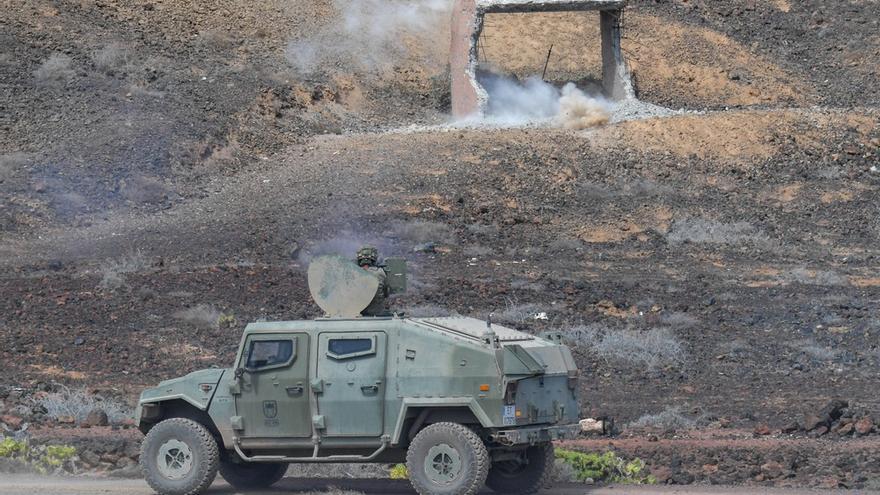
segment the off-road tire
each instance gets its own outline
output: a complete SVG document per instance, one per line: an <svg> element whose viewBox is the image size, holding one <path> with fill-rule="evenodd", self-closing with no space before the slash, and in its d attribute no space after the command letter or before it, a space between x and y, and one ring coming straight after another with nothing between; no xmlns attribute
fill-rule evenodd
<svg viewBox="0 0 880 495"><path fill-rule="evenodd" d="M435 423L420 431L411 442L407 452L407 468L412 486L421 495L475 495L484 486L490 465L490 459L486 446L475 432L459 423ZM453 478L444 484L430 479L426 469L426 461L429 457L429 452L434 448L454 449L457 461L459 467Z"/></svg>
<svg viewBox="0 0 880 495"><path fill-rule="evenodd" d="M219 471L220 475L233 487L240 490L261 489L270 487L282 479L287 471L288 464L280 463L236 463L231 461L223 460L220 464Z"/></svg>
<svg viewBox="0 0 880 495"><path fill-rule="evenodd" d="M202 493L213 483L218 470L220 457L217 443L206 427L193 420L181 418L171 418L163 421L154 426L146 436L141 446L140 465L148 485L160 495L196 495ZM174 479L164 475L160 469L157 457L161 448L173 441L185 444L189 451L191 467L180 479Z"/></svg>
<svg viewBox="0 0 880 495"><path fill-rule="evenodd" d="M493 464L489 471L486 483L495 493L514 495L528 495L535 494L548 485L555 459L553 446L550 442L529 447L525 454L528 462L517 469L513 469L502 463Z"/></svg>

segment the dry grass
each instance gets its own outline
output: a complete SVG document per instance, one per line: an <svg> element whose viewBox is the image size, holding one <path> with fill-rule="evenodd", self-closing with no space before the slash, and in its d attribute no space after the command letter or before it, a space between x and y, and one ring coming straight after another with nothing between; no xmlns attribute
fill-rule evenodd
<svg viewBox="0 0 880 495"><path fill-rule="evenodd" d="M632 428L647 428L659 430L666 432L673 432L673 431L690 429L696 426L699 420L690 418L682 414L678 407L672 407L656 414L647 414L642 416L628 425Z"/></svg>
<svg viewBox="0 0 880 495"><path fill-rule="evenodd" d="M585 351L596 355L610 364L627 365L641 369L656 369L668 367L681 368L686 365L688 355L684 346L669 328L659 328L648 330L625 329L617 330L596 324L573 327L566 332L567 340L573 345Z"/></svg>
<svg viewBox="0 0 880 495"><path fill-rule="evenodd" d="M725 223L705 218L685 218L674 222L666 238L672 244L688 243L701 244L734 245L748 244L758 247L771 247L773 243L766 233L746 222Z"/></svg>
<svg viewBox="0 0 880 495"><path fill-rule="evenodd" d="M394 228L394 232L397 237L416 243L423 243L432 242L442 244L455 244L455 235L449 225L440 222L416 220L417 221L404 222L396 224Z"/></svg>
<svg viewBox="0 0 880 495"><path fill-rule="evenodd" d="M479 245L471 245L463 248L463 255L469 258L482 258L490 256L494 254L495 250L491 248L485 246Z"/></svg>
<svg viewBox="0 0 880 495"><path fill-rule="evenodd" d="M121 192L126 199L134 203L143 204L153 204L160 203L168 198L171 189L158 179L144 176L137 176L120 183Z"/></svg>
<svg viewBox="0 0 880 495"><path fill-rule="evenodd" d="M542 310L538 305L530 303L521 304L514 298L506 298L505 306L504 310L495 313L493 319L499 323L510 325L522 325L528 320L532 318Z"/></svg>
<svg viewBox="0 0 880 495"><path fill-rule="evenodd" d="M14 152L0 155L0 182L6 181L17 175L20 170L30 161L30 155L22 152Z"/></svg>
<svg viewBox="0 0 880 495"><path fill-rule="evenodd" d="M66 82L75 75L75 71L71 68L72 64L72 60L69 56L59 53L54 53L47 59L42 64L34 73L35 79L42 84L60 84Z"/></svg>
<svg viewBox="0 0 880 495"><path fill-rule="evenodd" d="M664 311L659 320L666 326L673 328L679 329L692 328L697 326L701 323L699 319L687 313L679 312L673 312L665 313Z"/></svg>
<svg viewBox="0 0 880 495"><path fill-rule="evenodd" d="M789 271L783 277L784 281L789 282L793 282L807 285L830 286L848 285L849 280L833 271L821 270L811 270L804 268L797 268Z"/></svg>
<svg viewBox="0 0 880 495"><path fill-rule="evenodd" d="M125 275L144 271L149 268L150 263L140 250L139 249L127 256L117 259L109 259L100 265L99 270L102 277L98 287L103 290L113 291L126 286Z"/></svg>
<svg viewBox="0 0 880 495"><path fill-rule="evenodd" d="M34 404L45 408L47 416L56 420L64 416L74 417L78 422L84 421L91 410L99 409L104 411L107 415L111 424L119 424L132 417L132 410L124 404L90 393L84 389L70 389L64 386L61 391L52 393L34 400Z"/></svg>
<svg viewBox="0 0 880 495"><path fill-rule="evenodd" d="M198 304L198 305L175 312L174 317L199 328L219 328L223 313L213 306L206 304Z"/></svg>
<svg viewBox="0 0 880 495"><path fill-rule="evenodd" d="M809 340L794 344L792 347L797 353L807 357L812 361L817 362L830 362L838 358L839 352L831 347L821 345L814 341Z"/></svg>
<svg viewBox="0 0 880 495"><path fill-rule="evenodd" d="M123 69L131 63L131 54L129 49L124 45L120 43L111 43L98 50L93 51L91 55L92 61L97 69L105 73L110 74L118 70Z"/></svg>

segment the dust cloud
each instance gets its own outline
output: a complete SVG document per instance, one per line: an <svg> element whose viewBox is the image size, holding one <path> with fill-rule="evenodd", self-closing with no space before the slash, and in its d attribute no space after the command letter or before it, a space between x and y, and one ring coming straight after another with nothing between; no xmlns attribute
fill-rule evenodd
<svg viewBox="0 0 880 495"><path fill-rule="evenodd" d="M592 97L581 90L573 83L568 83L560 89L536 76L530 77L521 82L515 79L492 73L481 75L480 80L489 97L486 115L479 120L490 125L519 126L533 124L546 124L576 130L588 128L608 123L614 104L603 97Z"/></svg>
<svg viewBox="0 0 880 495"><path fill-rule="evenodd" d="M287 60L301 75L310 76L336 70L354 73L376 73L390 68L406 57L419 57L422 64L430 66L444 65L448 54L448 32L452 6L452 0L333 0L332 4L339 14L334 20L307 37L290 41L285 52Z"/></svg>

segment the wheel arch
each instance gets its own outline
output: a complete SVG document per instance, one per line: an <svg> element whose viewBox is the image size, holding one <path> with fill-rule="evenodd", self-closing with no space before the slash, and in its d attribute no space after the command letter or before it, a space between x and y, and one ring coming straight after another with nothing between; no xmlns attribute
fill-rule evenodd
<svg viewBox="0 0 880 495"><path fill-rule="evenodd" d="M183 418L192 420L205 426L217 440L219 445L223 445L220 432L212 418L205 409L201 408L199 404L195 403L184 396L177 398L140 404L141 414L138 429L146 435L152 427L164 420L174 418Z"/></svg>
<svg viewBox="0 0 880 495"><path fill-rule="evenodd" d="M408 444L423 427L430 424L442 422L450 422L468 425L477 425L481 427L491 427L491 421L479 404L472 399L466 398L461 399L449 398L436 398L434 399L405 399L401 405L392 439L392 445Z"/></svg>

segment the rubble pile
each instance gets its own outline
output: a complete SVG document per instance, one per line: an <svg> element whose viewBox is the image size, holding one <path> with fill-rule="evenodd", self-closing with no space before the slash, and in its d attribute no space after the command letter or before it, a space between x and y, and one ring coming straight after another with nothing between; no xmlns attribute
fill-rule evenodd
<svg viewBox="0 0 880 495"><path fill-rule="evenodd" d="M878 433L877 426L868 411L843 400L833 400L818 412L805 414L801 421L786 426L781 432L786 433L805 432L812 437L820 437L828 434L843 437L861 437Z"/></svg>

